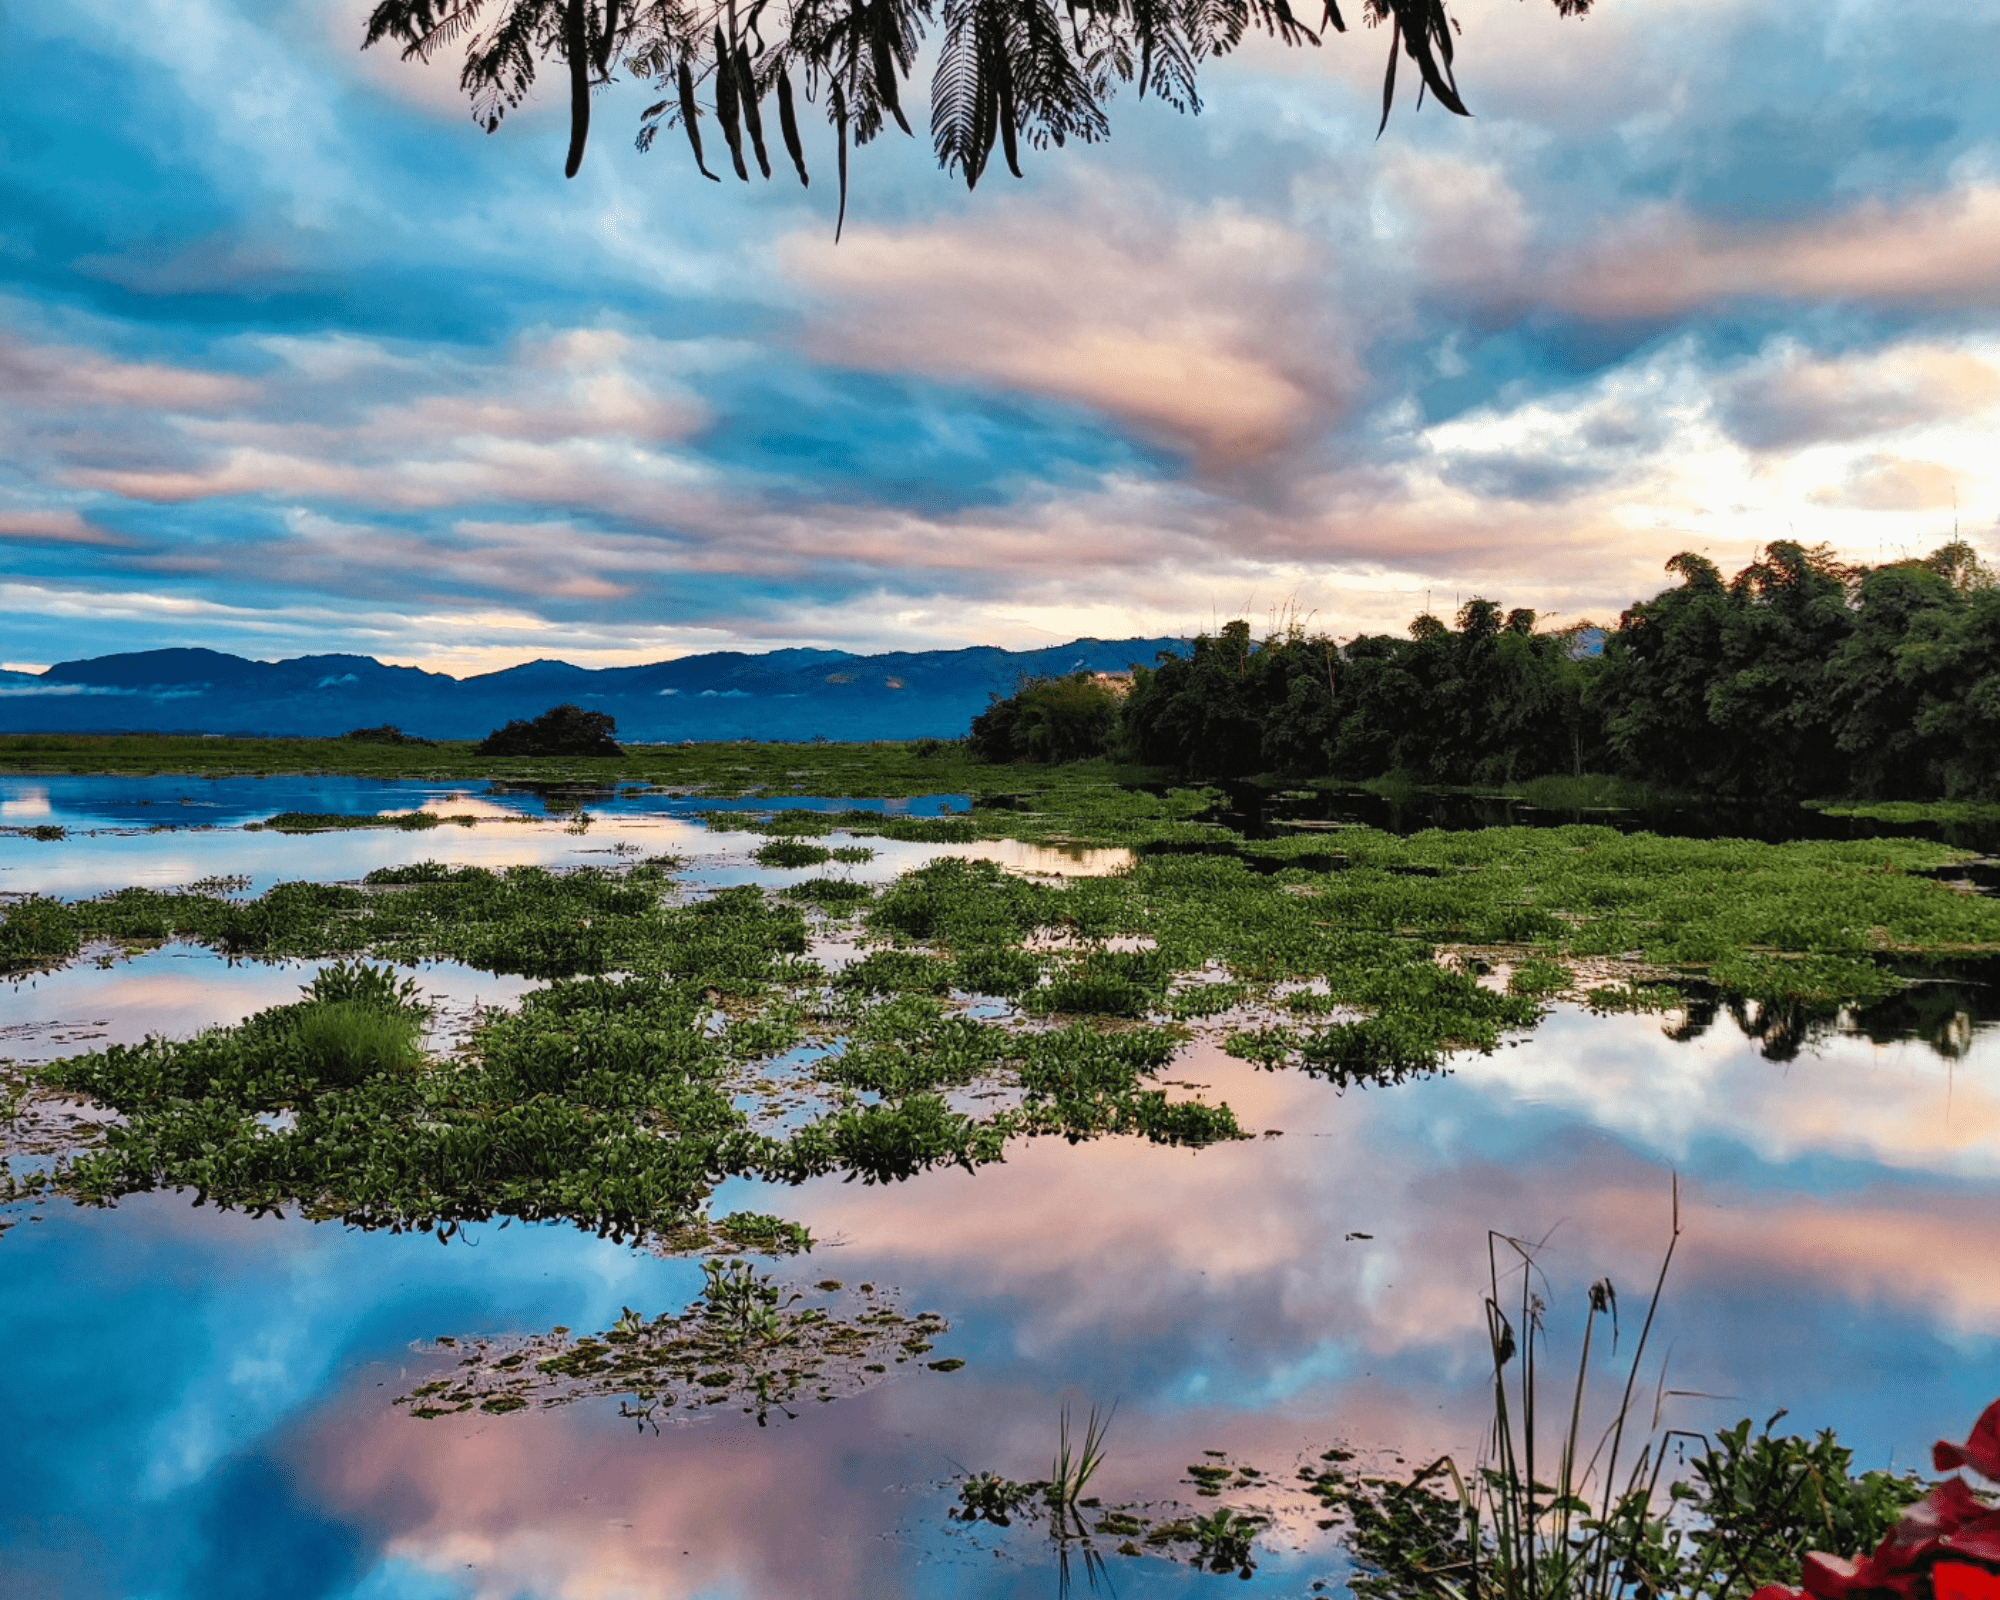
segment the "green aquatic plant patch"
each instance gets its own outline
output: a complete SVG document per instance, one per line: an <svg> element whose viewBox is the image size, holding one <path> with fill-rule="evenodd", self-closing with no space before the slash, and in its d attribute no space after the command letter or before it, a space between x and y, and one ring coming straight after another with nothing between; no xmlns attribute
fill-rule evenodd
<svg viewBox="0 0 2000 1600"><path fill-rule="evenodd" d="M806 928L794 905L742 886L687 904L670 903L656 865L618 874L388 869L371 888L287 884L250 903L133 890L62 911L94 933L200 936L237 954L418 956L448 952L495 970L555 972L549 986L483 1018L465 1050L441 1058L419 1047L422 1012L409 978L345 961L323 970L299 1001L184 1040L153 1038L60 1062L39 1074L45 1086L89 1097L121 1115L64 1164L53 1187L90 1202L154 1188L187 1189L214 1203L260 1211L286 1208L366 1226L431 1229L496 1215L558 1219L680 1248L797 1246L798 1232L780 1219L707 1221L712 1186L732 1174L793 1183L829 1174L887 1183L944 1163L972 1168L1000 1159L1018 1136L1129 1134L1168 1144L1200 1144L1241 1135L1227 1107L1175 1101L1146 1083L1174 1054L1171 1035L1084 1027L1030 1031L956 1015L910 992L912 967L939 968L943 995L956 964L910 951L876 952L886 983L835 982L802 956ZM780 1133L755 1130L738 1097L768 1090L767 1065L816 1037L828 1043L797 1070L824 1103L821 1113ZM1014 1107L977 1117L940 1092L977 1083L1013 1091Z"/></svg>
<svg viewBox="0 0 2000 1600"><path fill-rule="evenodd" d="M1235 1504L1200 1511L1178 1499L1178 1490L1191 1486L1202 1501L1267 1488L1264 1472L1228 1463L1218 1454L1188 1467L1186 1479L1154 1499L1108 1504L1086 1492L1108 1453L1109 1418L1093 1409L1080 1435L1072 1429L1067 1411L1061 1416L1056 1450L1046 1478L1016 1481L989 1470L964 1474L958 1480L958 1498L945 1512L948 1521L962 1528L980 1527L1037 1529L1051 1544L1063 1571L1073 1558L1095 1579L1105 1552L1126 1558L1150 1557L1184 1561L1199 1571L1251 1578L1257 1566L1256 1541L1276 1520L1268 1507Z"/></svg>
<svg viewBox="0 0 2000 1600"><path fill-rule="evenodd" d="M493 1415L555 1406L590 1397L618 1398L624 1415L653 1428L679 1411L704 1411L728 1404L766 1424L773 1416L796 1417L795 1407L826 1402L857 1392L898 1367L948 1372L965 1365L959 1358L928 1359L950 1325L935 1312L904 1313L889 1293L870 1284L850 1291L835 1281L810 1291L785 1288L740 1260L706 1262L703 1293L684 1313L647 1319L628 1307L610 1330L572 1340L566 1329L526 1340L440 1340L431 1353L450 1362L449 1370L396 1399L414 1417L426 1420L476 1410Z"/></svg>
<svg viewBox="0 0 2000 1600"><path fill-rule="evenodd" d="M84 773L148 775L166 773L219 777L313 773L332 775L453 781L512 778L530 784L642 785L728 797L750 794L900 797L966 791L981 774L1018 787L1025 780L1019 771L974 761L960 743L945 741L781 744L750 741L663 746L628 746L621 755L585 757L510 757L478 754L478 741L401 744L342 739L272 739L126 735L0 734L0 771L27 774Z"/></svg>
<svg viewBox="0 0 2000 1600"><path fill-rule="evenodd" d="M1807 801L1805 807L1829 816L1908 825L1933 823L1950 824L1988 824L2000 822L2000 801L1960 800L1904 801L1859 800L1845 801Z"/></svg>
<svg viewBox="0 0 2000 1600"><path fill-rule="evenodd" d="M28 896L9 903L0 914L0 973L15 973L47 969L67 963L80 953L86 924L73 905L46 896Z"/></svg>
<svg viewBox="0 0 2000 1600"><path fill-rule="evenodd" d="M252 832L265 830L291 834L391 828L403 831L426 831L449 821L468 826L477 820L469 815L445 817L429 812L416 812L357 815L330 813L278 813L260 823L245 823L243 831Z"/></svg>
<svg viewBox="0 0 2000 1600"><path fill-rule="evenodd" d="M130 889L77 902L25 897L0 914L0 967L17 972L63 964L85 948L193 940L237 959L341 961L299 1002L187 1041L151 1040L58 1064L44 1079L123 1114L63 1170L62 1187L91 1200L164 1185L253 1209L286 1206L372 1225L431 1228L490 1214L566 1218L604 1231L686 1241L717 1238L705 1212L714 1183L734 1173L793 1183L828 1174L888 1183L936 1165L983 1166L1021 1137L1126 1135L1195 1146L1244 1135L1229 1107L1173 1097L1152 1083L1194 1026L1261 1066L1303 1069L1341 1086L1398 1082L1535 1025L1552 996L1586 989L1606 1005L1673 1006L1692 985L1758 1013L1780 1047L1800 1017L1892 997L1903 982L1890 962L1919 952L2000 951L2000 904L1936 878L1961 855L1917 840L1788 843L1673 839L1574 825L1399 836L1356 827L1327 840L1276 839L1137 852L1123 871L1057 880L1021 877L987 861L944 855L876 892L820 878L781 894L745 885L690 899L666 859L564 872L416 864L373 871L362 884L284 883L249 901L214 892ZM421 1050L415 998L352 963L441 959L548 982L515 1009L486 1016L464 1052L442 1059ZM819 931L869 945L832 972L810 958ZM783 1127L753 1126L742 1099L794 1106ZM820 851L812 833L778 832L760 846ZM1487 951L1512 974L1482 979ZM783 1057L786 1087L766 1077Z"/></svg>
<svg viewBox="0 0 2000 1600"><path fill-rule="evenodd" d="M752 859L761 865L779 868L799 868L822 864L832 859L833 852L826 848L809 844L799 838L777 838L753 852Z"/></svg>

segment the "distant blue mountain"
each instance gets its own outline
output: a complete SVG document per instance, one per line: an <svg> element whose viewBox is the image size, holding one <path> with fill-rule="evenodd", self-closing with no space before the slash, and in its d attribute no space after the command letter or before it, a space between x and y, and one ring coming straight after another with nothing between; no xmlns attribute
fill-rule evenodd
<svg viewBox="0 0 2000 1600"><path fill-rule="evenodd" d="M0 732L152 732L324 736L387 722L429 738L477 738L504 723L568 701L615 716L621 739L644 741L755 739L780 740L957 737L994 694L1008 694L1023 676L1121 670L1185 648L1173 639L1083 640L1023 653L992 648L865 655L817 649L711 653L641 666L589 669L549 659L463 679L351 655L316 655L265 663L207 649L153 650L60 663L39 674L0 671Z"/></svg>

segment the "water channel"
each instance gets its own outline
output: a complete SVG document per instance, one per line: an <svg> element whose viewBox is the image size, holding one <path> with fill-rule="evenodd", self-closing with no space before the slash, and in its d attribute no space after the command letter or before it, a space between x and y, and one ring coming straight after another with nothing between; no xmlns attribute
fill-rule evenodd
<svg viewBox="0 0 2000 1600"><path fill-rule="evenodd" d="M608 1327L624 1309L679 1310L700 1288L701 1269L556 1225L478 1225L439 1241L214 1211L169 1193L105 1209L17 1208L0 1240L0 1596L545 1600L614 1597L1041 1597L1061 1584L1045 1536L947 1522L962 1471L1046 1474L1062 1405L1117 1407L1098 1491L1106 1501L1186 1494L1185 1469L1213 1450L1281 1476L1336 1443L1381 1459L1475 1454L1485 1408L1483 1294L1489 1228L1538 1241L1558 1358L1581 1324L1586 1285L1607 1273L1639 1308L1667 1237L1676 1172L1685 1230L1656 1335L1664 1420L1697 1430L1789 1408L1793 1426L1836 1428L1865 1465L1919 1465L2000 1391L2000 1049L1984 988L1964 982L1910 1005L1781 1041L1755 1016L1553 1014L1533 1033L1427 1080L1347 1092L1194 1045L1167 1075L1229 1102L1256 1139L1191 1152L1124 1139L1025 1142L1002 1165L877 1187L828 1179L774 1193L731 1179L713 1209L771 1210L805 1223L822 1244L778 1275L881 1283L951 1322L938 1347L964 1368L898 1370L867 1391L763 1426L731 1409L653 1429L598 1401L555 1410L417 1420L389 1401L449 1357L435 1339ZM530 794L336 780L0 779L0 823L66 829L63 839L0 835L0 893L90 894L132 883L350 878L399 860L572 864L673 852L691 889L797 878L749 862L756 835L708 831L675 797L629 792L591 801L587 829ZM187 946L0 986L0 1058L44 1060L100 1043L233 1021L294 994L312 966L233 965ZM1272 1498L1280 1519L1247 1583L1151 1558L1116 1558L1097 1581L1124 1595L1311 1594L1339 1588L1343 1558L1307 1508ZM245 833L243 824L282 810L370 812L421 808L477 820L422 832ZM1021 871L1106 870L1117 859L870 840L882 853L856 872L882 880L944 849L995 855ZM527 984L440 964L419 970L446 1033L476 1005L509 1003ZM932 814L965 801L948 795L907 806Z"/></svg>

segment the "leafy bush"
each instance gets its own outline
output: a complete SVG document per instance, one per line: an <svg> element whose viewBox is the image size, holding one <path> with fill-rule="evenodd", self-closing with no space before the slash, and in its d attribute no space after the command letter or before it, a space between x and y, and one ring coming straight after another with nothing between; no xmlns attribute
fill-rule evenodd
<svg viewBox="0 0 2000 1600"><path fill-rule="evenodd" d="M793 838L779 838L761 847L753 853L753 859L760 865L776 868L798 868L822 864L833 858L833 852L825 847L815 846Z"/></svg>
<svg viewBox="0 0 2000 1600"><path fill-rule="evenodd" d="M435 747L435 741L405 733L393 724L386 724L378 727L353 729L341 736L345 742L353 743L408 747Z"/></svg>

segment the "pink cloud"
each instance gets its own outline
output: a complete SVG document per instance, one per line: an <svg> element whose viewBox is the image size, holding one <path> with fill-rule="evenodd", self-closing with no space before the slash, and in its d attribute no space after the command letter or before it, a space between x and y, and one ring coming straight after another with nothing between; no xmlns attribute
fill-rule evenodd
<svg viewBox="0 0 2000 1600"><path fill-rule="evenodd" d="M1946 193L1898 203L1870 198L1836 215L1789 227L1751 229L1701 220L1675 204L1660 204L1609 227L1605 238L1572 256L1555 274L1550 302L1581 315L1609 318L1672 316L1708 304L1742 298L1877 303L1936 308L1991 308L2000 304L2000 185L1971 183Z"/></svg>
<svg viewBox="0 0 2000 1600"><path fill-rule="evenodd" d="M1976 417L2000 404L2000 369L1990 349L1926 341L1916 341L1848 355L1821 358L1790 341L1719 386L1723 415L1733 434L1755 448L1780 450L1804 445L1869 439L1936 422Z"/></svg>
<svg viewBox="0 0 2000 1600"><path fill-rule="evenodd" d="M0 388L8 393L11 406L26 409L71 405L143 408L163 412L214 410L246 403L258 395L257 385L243 378L156 363L119 361L76 346L34 345L0 332Z"/></svg>
<svg viewBox="0 0 2000 1600"><path fill-rule="evenodd" d="M128 546L136 542L91 523L73 509L0 510L0 539L29 542L116 547Z"/></svg>
<svg viewBox="0 0 2000 1600"><path fill-rule="evenodd" d="M1208 469L1254 461L1321 429L1347 411L1362 377L1340 319L1317 289L1325 266L1309 234L1226 203L1195 209L1129 193L1106 180L1083 178L1062 209L1090 215L1089 229L1040 205L1008 199L955 221L861 232L837 245L812 235L788 240L783 257L791 277L816 298L805 342L816 358L844 364L996 385L1098 408L1163 442L1188 450Z"/></svg>

